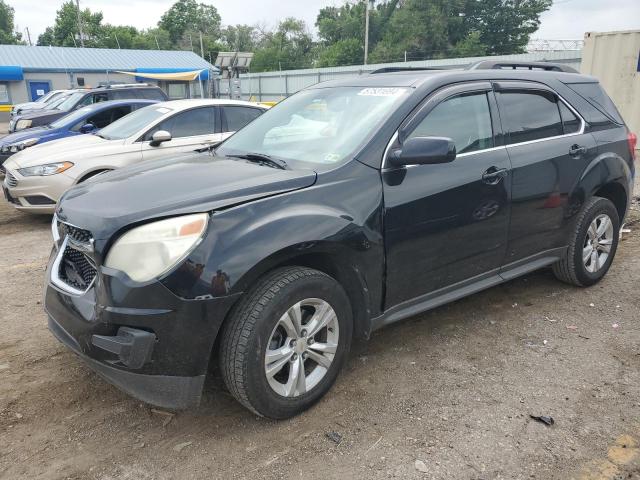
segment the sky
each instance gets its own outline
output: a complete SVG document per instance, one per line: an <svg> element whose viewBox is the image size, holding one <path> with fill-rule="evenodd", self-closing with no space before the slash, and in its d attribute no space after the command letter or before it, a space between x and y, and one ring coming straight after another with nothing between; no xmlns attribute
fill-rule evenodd
<svg viewBox="0 0 640 480"><path fill-rule="evenodd" d="M545 39L581 39L586 31L604 31L640 29L640 0L555 0L551 9L542 15L540 29L531 37ZM323 7L343 4L342 0L201 0L201 2L214 5L221 15L223 24L254 24L259 23L274 26L282 18L291 16L304 19L312 30L318 10ZM81 7L89 7L92 11L101 10L104 15L104 21L108 23L133 25L138 28L147 28L155 26L163 12L173 4L175 0L80 0ZM34 43L47 26L52 25L58 8L63 0L4 0L15 9L16 23L23 32L25 27L29 28Z"/></svg>

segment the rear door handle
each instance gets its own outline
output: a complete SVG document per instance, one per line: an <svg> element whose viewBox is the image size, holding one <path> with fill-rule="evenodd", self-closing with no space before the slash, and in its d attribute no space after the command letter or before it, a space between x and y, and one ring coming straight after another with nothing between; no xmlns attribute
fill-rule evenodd
<svg viewBox="0 0 640 480"><path fill-rule="evenodd" d="M497 167L493 166L488 169L482 174L482 180L485 184L494 185L498 184L507 174L508 170L505 168L498 169Z"/></svg>
<svg viewBox="0 0 640 480"><path fill-rule="evenodd" d="M570 147L569 154L576 157L584 154L587 153L587 148L584 146L582 146L575 144Z"/></svg>

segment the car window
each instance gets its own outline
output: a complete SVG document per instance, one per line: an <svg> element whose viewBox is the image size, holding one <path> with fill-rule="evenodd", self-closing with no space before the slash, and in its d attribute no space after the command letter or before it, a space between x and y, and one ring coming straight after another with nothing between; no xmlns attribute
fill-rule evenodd
<svg viewBox="0 0 640 480"><path fill-rule="evenodd" d="M560 101L559 100L558 104L560 111L563 127L564 134L576 133L580 130L581 121L568 107L564 102Z"/></svg>
<svg viewBox="0 0 640 480"><path fill-rule="evenodd" d="M101 111L82 120L74 125L72 129L74 131L78 131L86 124L93 124L98 129L104 128L116 120L130 113L132 107L126 106L120 106Z"/></svg>
<svg viewBox="0 0 640 480"><path fill-rule="evenodd" d="M172 110L169 108L156 105L151 105L137 110L129 115L127 115L120 119L115 121L100 132L100 136L109 139L124 139L136 134L150 125L165 115L169 114Z"/></svg>
<svg viewBox="0 0 640 480"><path fill-rule="evenodd" d="M135 93L138 93L134 90L119 90L114 89L111 93L111 98L114 99L134 99L141 98L140 96Z"/></svg>
<svg viewBox="0 0 640 480"><path fill-rule="evenodd" d="M230 132L234 132L239 130L258 117L264 112L261 109L248 107L234 106L223 106L222 111L226 120L226 130Z"/></svg>
<svg viewBox="0 0 640 480"><path fill-rule="evenodd" d="M618 110L615 105L603 89L599 83L579 83L575 84L567 84L567 86L591 103L594 107L617 123L623 124L624 122Z"/></svg>
<svg viewBox="0 0 640 480"><path fill-rule="evenodd" d="M557 104L557 98L553 93L544 91L501 91L499 95L502 107L501 113L504 117L506 129L509 133L509 144L518 143L562 135L563 128L559 110Z"/></svg>
<svg viewBox="0 0 640 480"><path fill-rule="evenodd" d="M214 107L201 107L181 112L163 121L148 132L145 136L145 140L150 140L152 135L157 131L162 130L168 131L172 136L172 138L177 138L209 134L214 133Z"/></svg>
<svg viewBox="0 0 640 480"><path fill-rule="evenodd" d="M164 101L166 98L164 94L160 89L154 88L148 88L144 89L140 89L138 92L142 98L152 100Z"/></svg>
<svg viewBox="0 0 640 480"><path fill-rule="evenodd" d="M486 92L476 92L455 96L447 99L433 108L409 135L407 138L431 136L451 138L455 142L457 154L466 153L493 147L493 135L490 111Z"/></svg>

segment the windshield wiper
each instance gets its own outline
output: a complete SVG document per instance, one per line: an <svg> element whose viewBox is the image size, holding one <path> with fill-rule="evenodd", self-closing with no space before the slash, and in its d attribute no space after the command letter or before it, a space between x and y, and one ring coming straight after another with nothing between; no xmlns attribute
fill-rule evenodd
<svg viewBox="0 0 640 480"><path fill-rule="evenodd" d="M95 132L97 133L94 133L94 135L106 140L110 140L111 138L104 135L99 132Z"/></svg>
<svg viewBox="0 0 640 480"><path fill-rule="evenodd" d="M237 158L247 160L251 162L268 165L281 169L288 169L287 163L283 160L274 158L264 154L256 153L248 153L246 154L238 154L224 155L227 157Z"/></svg>

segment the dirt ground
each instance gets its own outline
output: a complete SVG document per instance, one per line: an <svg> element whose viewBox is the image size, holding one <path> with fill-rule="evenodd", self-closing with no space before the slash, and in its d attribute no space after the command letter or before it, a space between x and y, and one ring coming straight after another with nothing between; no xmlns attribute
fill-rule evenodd
<svg viewBox="0 0 640 480"><path fill-rule="evenodd" d="M354 345L349 363L332 391L313 409L289 421L276 422L258 418L246 411L212 381L208 383L201 407L174 415L155 411L102 381L49 334L41 302L44 269L51 243L48 217L35 217L17 213L2 200L0 204L0 479L230 479L234 478L377 479L610 479L640 479L640 222L630 226L609 275L598 285L588 289L573 288L556 281L549 270L543 270L376 332L369 342ZM530 418L530 414L552 416L556 422L551 427ZM630 220L640 219L637 200Z"/></svg>

